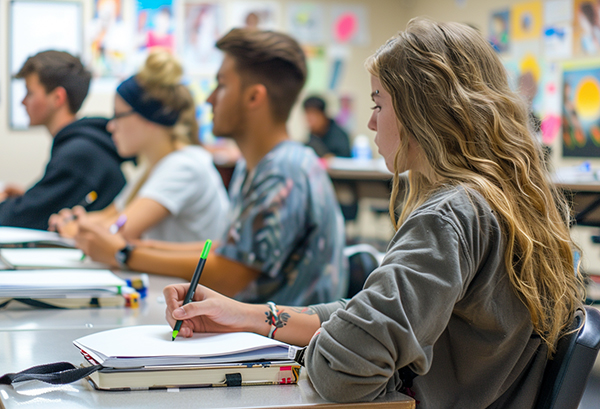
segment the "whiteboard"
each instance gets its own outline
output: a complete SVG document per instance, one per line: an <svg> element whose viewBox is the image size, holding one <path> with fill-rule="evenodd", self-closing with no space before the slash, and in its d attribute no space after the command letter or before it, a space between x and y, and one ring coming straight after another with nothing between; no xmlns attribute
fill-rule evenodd
<svg viewBox="0 0 600 409"><path fill-rule="evenodd" d="M68 52L81 57L83 50L82 3L78 1L12 0L10 5L9 58L10 97L10 125L12 129L26 129L30 121L21 102L26 92L24 81L13 78L18 72L27 58L41 51L52 49Z"/></svg>

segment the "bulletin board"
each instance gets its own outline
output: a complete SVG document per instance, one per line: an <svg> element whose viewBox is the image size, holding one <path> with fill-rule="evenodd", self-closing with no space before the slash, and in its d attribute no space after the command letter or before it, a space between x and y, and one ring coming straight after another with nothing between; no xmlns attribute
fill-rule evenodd
<svg viewBox="0 0 600 409"><path fill-rule="evenodd" d="M9 46L8 50L9 72L9 121L11 129L22 130L27 128L29 121L26 111L21 103L26 93L24 80L13 78L18 72L28 57L45 50L54 49L61 51L66 51L77 56L81 56L83 49L83 8L81 2L77 1L14 0L10 2L9 21Z"/></svg>

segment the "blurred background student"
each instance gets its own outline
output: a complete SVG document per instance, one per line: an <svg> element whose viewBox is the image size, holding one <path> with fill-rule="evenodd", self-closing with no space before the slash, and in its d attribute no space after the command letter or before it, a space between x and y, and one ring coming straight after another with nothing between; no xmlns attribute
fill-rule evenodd
<svg viewBox="0 0 600 409"><path fill-rule="evenodd" d="M322 98L315 96L310 96L303 103L303 107L310 133L307 145L313 148L319 157L335 156L342 157L351 157L351 152L349 138L348 134L332 119L326 115L326 103Z"/></svg>
<svg viewBox="0 0 600 409"><path fill-rule="evenodd" d="M142 238L178 242L184 242L219 238L224 232L227 224L228 198L220 176L213 164L212 157L199 143L194 101L188 88L181 83L182 67L171 53L163 49L155 49L148 57L141 71L119 85L115 98L114 117L108 122L107 129L111 132L119 153L124 156L136 156L146 163L146 171L138 178L128 183L111 204L103 210L88 215L88 220L108 228L123 214L128 218L120 233L128 240ZM80 207L72 210L66 209L51 217L50 225L67 237L77 234L77 223L73 221L73 213L81 215L85 211Z"/></svg>
<svg viewBox="0 0 600 409"><path fill-rule="evenodd" d="M92 191L97 192L97 199L88 209L97 210L109 205L126 183L120 167L122 161L106 128L107 120L103 118L84 118L77 120L76 115L88 93L91 75L78 58L66 52L46 50L28 58L16 76L25 80L27 93L22 102L30 119L30 126L44 125L53 139L50 155L43 177L28 190L13 184L8 184L0 193L0 225L47 230L50 215L66 207L72 207L79 203Z"/></svg>

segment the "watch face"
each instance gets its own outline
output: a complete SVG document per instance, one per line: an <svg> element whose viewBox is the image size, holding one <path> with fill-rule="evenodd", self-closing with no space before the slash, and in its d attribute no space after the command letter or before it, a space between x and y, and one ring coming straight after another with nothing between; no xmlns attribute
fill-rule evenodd
<svg viewBox="0 0 600 409"><path fill-rule="evenodd" d="M130 245L127 245L127 246L119 250L115 253L115 258L118 263L122 266L125 266L126 264L130 254L133 249Z"/></svg>

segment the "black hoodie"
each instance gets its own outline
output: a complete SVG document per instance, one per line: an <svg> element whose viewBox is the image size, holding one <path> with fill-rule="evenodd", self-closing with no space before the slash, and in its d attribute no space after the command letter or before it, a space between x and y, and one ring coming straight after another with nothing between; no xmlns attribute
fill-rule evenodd
<svg viewBox="0 0 600 409"><path fill-rule="evenodd" d="M106 130L107 118L83 118L66 126L54 137L49 161L43 177L22 196L8 199L0 204L0 226L14 226L47 230L49 216L65 208L70 208L80 203L90 191L97 191L97 201L86 207L88 211L102 209L109 205L124 186L125 180L120 168L123 159L119 156L110 135Z"/></svg>

